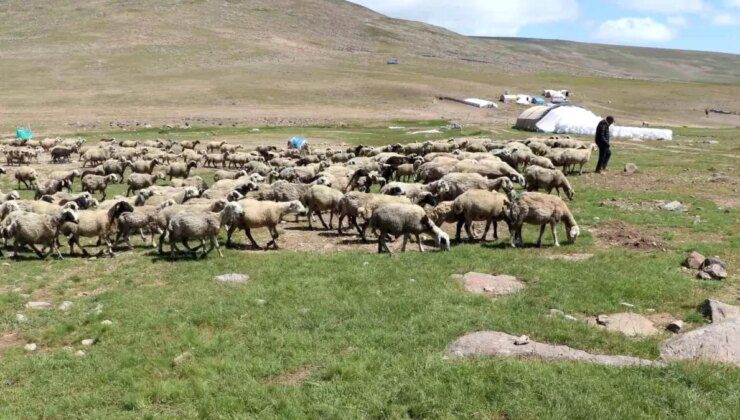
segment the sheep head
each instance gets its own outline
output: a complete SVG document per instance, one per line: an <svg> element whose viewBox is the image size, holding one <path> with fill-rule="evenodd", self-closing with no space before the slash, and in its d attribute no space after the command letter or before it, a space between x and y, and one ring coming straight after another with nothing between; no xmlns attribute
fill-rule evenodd
<svg viewBox="0 0 740 420"><path fill-rule="evenodd" d="M287 211L289 213L293 213L302 214L306 213L306 210L302 203L298 200L295 200L288 202Z"/></svg>
<svg viewBox="0 0 740 420"><path fill-rule="evenodd" d="M70 208L69 208L62 210L60 216L60 224L63 223L71 223L75 224L79 223L79 217L77 211Z"/></svg>
<svg viewBox="0 0 740 420"><path fill-rule="evenodd" d="M567 232L568 239L571 243L575 242L576 238L580 235L580 230L579 226L575 225L569 228Z"/></svg>

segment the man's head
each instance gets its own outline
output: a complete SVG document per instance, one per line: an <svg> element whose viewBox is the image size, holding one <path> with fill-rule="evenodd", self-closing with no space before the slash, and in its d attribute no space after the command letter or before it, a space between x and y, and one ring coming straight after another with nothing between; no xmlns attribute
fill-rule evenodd
<svg viewBox="0 0 740 420"><path fill-rule="evenodd" d="M613 116L608 116L607 115L606 120L609 125L611 125L613 124L615 120Z"/></svg>

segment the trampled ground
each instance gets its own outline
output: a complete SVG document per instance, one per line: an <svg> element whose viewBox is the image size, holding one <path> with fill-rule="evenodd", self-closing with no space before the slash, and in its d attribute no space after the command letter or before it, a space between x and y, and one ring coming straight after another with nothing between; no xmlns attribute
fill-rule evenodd
<svg viewBox="0 0 740 420"><path fill-rule="evenodd" d="M682 319L693 329L705 323L697 308L708 296L736 305L739 297L740 237L737 169L740 131L736 129L701 130L677 129L675 142L615 142L612 171L604 177L589 173L571 178L577 194L569 204L584 233L575 244L556 249L547 235L544 248L511 249L505 239L496 243L459 245L447 253L376 255L372 246L354 244L355 237L305 231L291 222L282 227L283 252L226 251L223 259L167 261L142 248L100 260L0 260L0 417L142 417L158 415L188 417L310 417L635 418L640 417L735 418L739 408L740 372L734 367L701 363L674 363L665 368L618 368L584 364L486 358L456 360L445 357L446 345L467 332L495 330L603 354L622 354L657 360L659 343L671 334L636 340L549 315L556 308L581 320L591 316L628 310L643 314L661 326L670 318ZM436 127L442 122L392 122L375 127L184 130L168 133L115 133L116 138L221 138L248 143L283 143L290 134L307 134L314 142L384 144L418 138L405 132ZM471 271L515 275L528 283L520 294L494 299L466 294L450 276ZM726 260L730 277L722 282L697 280L679 265L691 249ZM242 285L219 284L212 277L231 272L250 274L252 280ZM656 200L677 200L690 206L685 214L658 210ZM479 133L501 139L529 137L504 127ZM586 261L567 261L547 258L555 254L594 253ZM25 309L27 301L49 301L55 308L43 310ZM630 177L620 172L625 162L636 162L640 170ZM537 228L525 227L525 240L532 243ZM74 303L66 312L56 308L65 300ZM39 345L34 353L22 349L27 342ZM3 176L0 188L6 191L13 184ZM395 125L409 128L402 131L384 128ZM96 342L88 347L80 343L91 338ZM475 126L460 134L477 134ZM457 135L445 132L429 138Z"/></svg>

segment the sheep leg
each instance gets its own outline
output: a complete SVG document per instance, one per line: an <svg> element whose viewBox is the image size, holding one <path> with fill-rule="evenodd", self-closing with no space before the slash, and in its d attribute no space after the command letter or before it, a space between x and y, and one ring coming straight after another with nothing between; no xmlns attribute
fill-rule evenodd
<svg viewBox="0 0 740 420"><path fill-rule="evenodd" d="M468 219L466 219L464 223L464 225L466 232L468 236L468 240L472 242L476 241L476 239L473 234L471 228L472 224L472 220Z"/></svg>
<svg viewBox="0 0 740 420"><path fill-rule="evenodd" d="M557 236L556 224L555 222L551 222L550 224L555 247L560 247L560 245Z"/></svg>
<svg viewBox="0 0 740 420"><path fill-rule="evenodd" d="M132 191L131 187L130 186L127 190L126 197L130 196L130 194Z"/></svg>
<svg viewBox="0 0 740 420"><path fill-rule="evenodd" d="M403 236L403 240L401 250L402 254L406 252L406 246L409 239L409 235L408 233L404 233Z"/></svg>
<svg viewBox="0 0 740 420"><path fill-rule="evenodd" d="M170 258L173 259L175 258L175 252L178 252L179 254L179 250L176 245L174 240L170 240Z"/></svg>
<svg viewBox="0 0 740 420"><path fill-rule="evenodd" d="M344 216L345 215L340 213L338 217L338 234L340 235L344 234L342 232L342 228Z"/></svg>
<svg viewBox="0 0 740 420"><path fill-rule="evenodd" d="M261 249L261 247L260 247L252 236L251 231L251 229L247 228L245 228L245 233L248 239L251 243L254 248L257 249Z"/></svg>
<svg viewBox="0 0 740 420"><path fill-rule="evenodd" d="M165 239L166 235L166 231L164 231L160 236L158 242L158 254L163 254L163 246Z"/></svg>
<svg viewBox="0 0 740 420"><path fill-rule="evenodd" d="M422 241L419 234L416 234L415 236L419 249L420 252L423 253L425 252Z"/></svg>
<svg viewBox="0 0 740 420"><path fill-rule="evenodd" d="M536 245L539 249L541 247L541 243L542 239L546 226L546 224L544 224L540 226L540 231Z"/></svg>
<svg viewBox="0 0 740 420"><path fill-rule="evenodd" d="M212 245L211 249L215 248L217 251L220 257L223 258L223 254L221 250L218 242L218 238L215 236L211 236L210 240Z"/></svg>
<svg viewBox="0 0 740 420"><path fill-rule="evenodd" d="M307 210L307 212L308 226L310 230L313 230L312 222L313 218L313 211L312 207L309 206ZM297 214L296 217L296 222L298 221L297 218Z"/></svg>
<svg viewBox="0 0 740 420"><path fill-rule="evenodd" d="M41 252L35 245L36 244L29 244L30 248L35 252L38 257L38 258L42 260L46 258L46 255Z"/></svg>
<svg viewBox="0 0 740 420"><path fill-rule="evenodd" d="M497 239L495 223L493 218L491 218L487 221L481 241L485 242L488 233L490 229L492 222L494 225L494 240Z"/></svg>
<svg viewBox="0 0 740 420"><path fill-rule="evenodd" d="M334 211L332 210L330 211L329 226L329 230L333 229L332 228L334 213Z"/></svg>
<svg viewBox="0 0 740 420"><path fill-rule="evenodd" d="M379 236L378 237L378 253L383 253L384 251L383 250L387 251L390 254L392 254L385 241L386 236L386 232L385 231L381 231Z"/></svg>
<svg viewBox="0 0 740 420"><path fill-rule="evenodd" d="M322 224L323 226L326 230L330 229L330 228L325 222L322 216L321 212L316 212L317 216L318 216L319 220Z"/></svg>
<svg viewBox="0 0 740 420"><path fill-rule="evenodd" d="M458 219L456 229L456 233L455 240L458 245L461 241L461 236L462 226L464 225L465 221L462 217Z"/></svg>
<svg viewBox="0 0 740 420"><path fill-rule="evenodd" d="M226 245L227 247L231 247L233 245L232 240L232 236L237 227L232 225L228 227L227 232L227 240Z"/></svg>
<svg viewBox="0 0 740 420"><path fill-rule="evenodd" d="M277 244L277 239L279 238L279 234L275 226L273 226L269 228L272 238L271 244L272 243L275 250L279 249L278 245ZM268 246L269 248L269 243Z"/></svg>
<svg viewBox="0 0 740 420"><path fill-rule="evenodd" d="M509 231L510 237L510 246L516 248L517 240L517 236L518 226L512 226L514 227L510 227Z"/></svg>

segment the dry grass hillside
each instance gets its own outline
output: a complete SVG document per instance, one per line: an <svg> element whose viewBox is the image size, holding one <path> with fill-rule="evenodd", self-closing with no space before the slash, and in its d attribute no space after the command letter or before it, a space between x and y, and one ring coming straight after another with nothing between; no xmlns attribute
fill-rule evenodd
<svg viewBox="0 0 740 420"><path fill-rule="evenodd" d="M0 123L2 130L29 123L39 131L74 131L145 124L179 123L188 118L200 118L203 124L228 123L298 125L398 118L440 118L510 123L521 109L512 108L494 112L481 112L432 101L436 95L497 97L504 88L536 92L544 87L565 86L579 92L578 100L600 112L613 112L630 121L678 125L738 125L734 118L703 119L704 107L738 108L740 56L676 51L647 52L635 49L575 44L557 44L469 38L426 24L391 19L343 0L163 0L158 2L99 0L75 1L8 0L0 3ZM387 66L384 61L392 55L402 60L400 66ZM646 79L638 82L610 77ZM724 84L705 84L706 79Z"/></svg>

